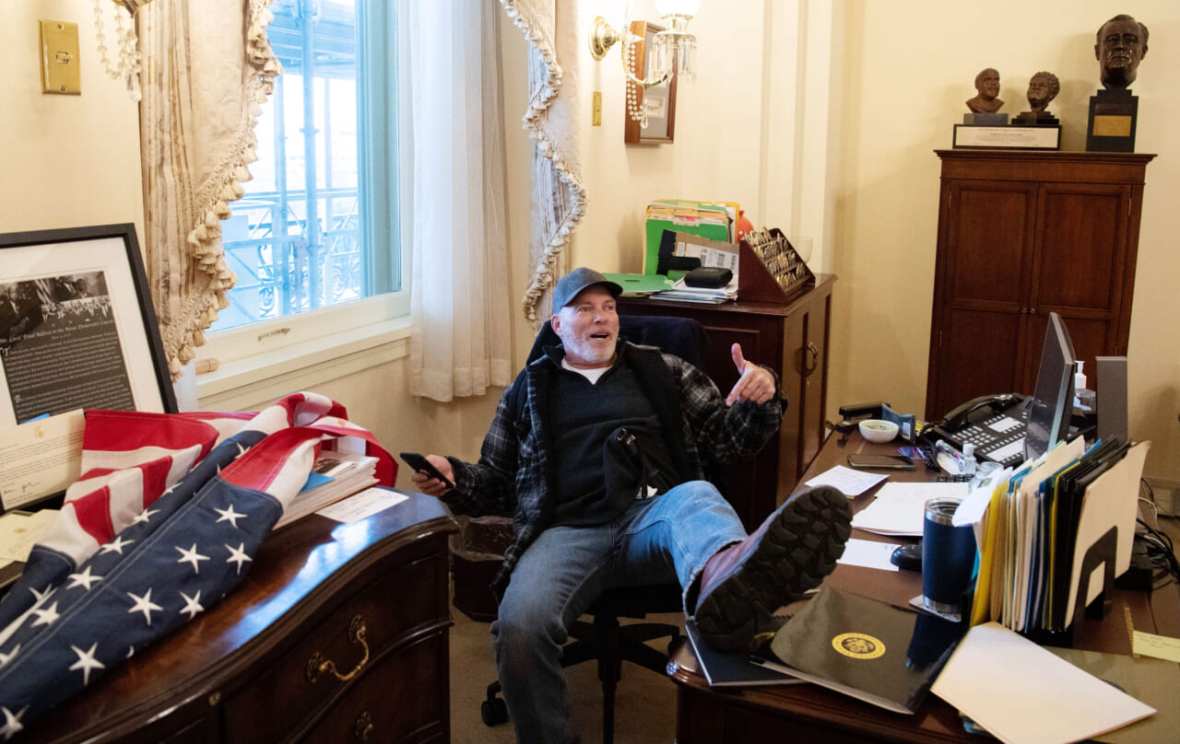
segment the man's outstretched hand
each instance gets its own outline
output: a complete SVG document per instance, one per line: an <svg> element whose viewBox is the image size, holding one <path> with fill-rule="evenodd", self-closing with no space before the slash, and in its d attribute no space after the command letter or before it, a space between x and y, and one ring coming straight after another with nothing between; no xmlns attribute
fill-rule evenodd
<svg viewBox="0 0 1180 744"><path fill-rule="evenodd" d="M449 489L443 482L423 472L415 470L411 475L411 479L415 487L421 492L438 497L445 493ZM433 454L429 454L424 457L449 480L454 483L455 479L453 469L449 461L444 457Z"/></svg>
<svg viewBox="0 0 1180 744"><path fill-rule="evenodd" d="M760 405L768 401L775 393L775 382L772 374L766 369L745 360L739 343L734 343L731 348L731 355L736 368L741 376L729 393L726 399L726 406L732 406L735 402L747 400Z"/></svg>

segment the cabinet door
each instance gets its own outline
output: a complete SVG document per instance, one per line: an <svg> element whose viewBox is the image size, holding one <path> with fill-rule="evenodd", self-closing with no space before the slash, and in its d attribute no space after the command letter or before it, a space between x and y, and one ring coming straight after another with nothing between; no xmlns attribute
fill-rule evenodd
<svg viewBox="0 0 1180 744"><path fill-rule="evenodd" d="M1032 258L1037 194L1035 185L1009 182L957 181L944 185L939 257L937 269L932 354L928 384L927 417L939 417L952 407L974 396L1014 391L1021 386L1024 355L1021 334L1024 316L1028 311L1029 266Z"/></svg>
<svg viewBox="0 0 1180 744"><path fill-rule="evenodd" d="M811 303L800 315L803 332L803 343L797 355L802 382L802 390L798 399L799 403L800 450L797 456L787 461L793 469L790 481L782 491L784 495L789 494L797 481L818 453L825 439L824 412L826 401L828 322L828 304L831 299L829 295L821 301Z"/></svg>
<svg viewBox="0 0 1180 744"><path fill-rule="evenodd" d="M1037 247L1029 303L1033 312L1027 323L1027 359L1022 380L1024 392L1031 392L1035 382L1048 314L1051 310L1061 315L1069 331L1077 358L1086 361L1087 373L1095 369L1094 356L1125 354L1119 339L1119 323L1124 298L1128 260L1128 229L1131 186L1121 185L1070 184L1043 184L1038 195Z"/></svg>

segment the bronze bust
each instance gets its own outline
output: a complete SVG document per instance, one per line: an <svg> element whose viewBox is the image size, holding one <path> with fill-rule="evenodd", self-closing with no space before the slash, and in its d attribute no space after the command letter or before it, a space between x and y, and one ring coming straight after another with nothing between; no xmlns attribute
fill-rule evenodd
<svg viewBox="0 0 1180 744"><path fill-rule="evenodd" d="M1050 72L1040 71L1033 75L1030 81L1027 96L1030 107L1033 112L1039 115L1044 113L1048 105L1060 92L1060 84L1057 76Z"/></svg>
<svg viewBox="0 0 1180 744"><path fill-rule="evenodd" d="M1120 14L1111 18L1100 27L1096 34L1095 55L1099 62L1101 82L1106 89L1124 89L1130 86L1136 78L1138 65L1148 52L1148 28L1128 14Z"/></svg>
<svg viewBox="0 0 1180 744"><path fill-rule="evenodd" d="M1000 89L1000 79L998 71L993 68L985 68L978 73L975 79L975 87L978 94L965 102L968 108L975 113L996 113L1005 103L997 97Z"/></svg>

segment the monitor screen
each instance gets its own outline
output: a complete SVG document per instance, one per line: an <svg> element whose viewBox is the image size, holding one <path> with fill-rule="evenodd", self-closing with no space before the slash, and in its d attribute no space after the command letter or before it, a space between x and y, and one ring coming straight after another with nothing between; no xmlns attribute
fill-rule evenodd
<svg viewBox="0 0 1180 744"><path fill-rule="evenodd" d="M1060 316L1051 311L1044 339L1035 388L1028 412L1028 420L1025 441L1025 459L1034 459L1043 454L1066 435L1072 411L1073 379L1075 368L1075 354L1069 334Z"/></svg>

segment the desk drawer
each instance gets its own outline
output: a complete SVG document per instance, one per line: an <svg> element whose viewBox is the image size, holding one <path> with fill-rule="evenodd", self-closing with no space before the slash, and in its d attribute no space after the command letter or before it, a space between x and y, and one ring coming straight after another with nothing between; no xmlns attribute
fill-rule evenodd
<svg viewBox="0 0 1180 744"><path fill-rule="evenodd" d="M441 631L397 650L368 671L300 740L311 743L320 742L386 744L419 744L449 741L449 698L448 633Z"/></svg>
<svg viewBox="0 0 1180 744"><path fill-rule="evenodd" d="M406 564L382 562L355 581L357 589L319 622L294 631L294 642L264 666L265 671L234 693L223 709L230 741L278 741L307 726L351 686L372 675L368 673L388 651L416 634L450 622L446 597L447 575L446 554L440 552Z"/></svg>

